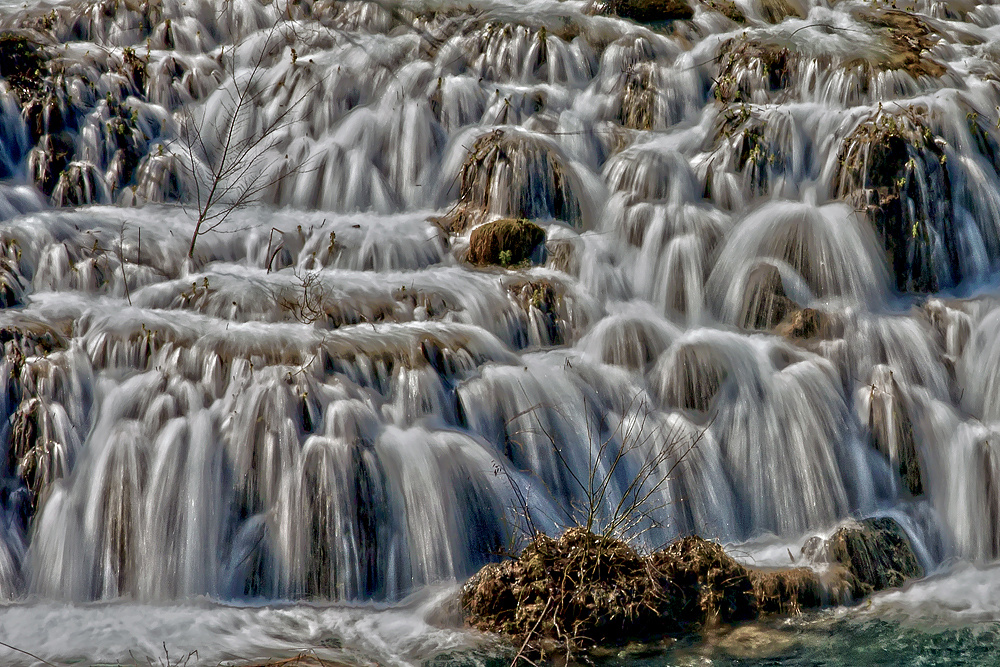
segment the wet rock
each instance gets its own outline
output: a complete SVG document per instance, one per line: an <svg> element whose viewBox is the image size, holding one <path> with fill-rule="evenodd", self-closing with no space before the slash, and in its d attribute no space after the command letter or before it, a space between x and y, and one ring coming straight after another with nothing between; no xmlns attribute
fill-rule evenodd
<svg viewBox="0 0 1000 667"><path fill-rule="evenodd" d="M883 34L890 47L886 59L869 64L877 70L904 70L916 78L925 76L939 77L945 74L946 70L944 66L926 55L926 51L935 45L938 41L929 25L915 13L888 9L871 9L856 12L855 17L859 20L864 21Z"/></svg>
<svg viewBox="0 0 1000 667"><path fill-rule="evenodd" d="M806 17L806 12L803 7L793 0L760 0L760 7L763 18L770 23L775 24L781 23L787 18L798 18L802 19Z"/></svg>
<svg viewBox="0 0 1000 667"><path fill-rule="evenodd" d="M529 321L538 331L539 341L527 341L543 345L560 345L565 342L563 332L564 319L561 312L562 297L553 284L546 280L525 280L506 284L508 292L525 313Z"/></svg>
<svg viewBox="0 0 1000 667"><path fill-rule="evenodd" d="M771 264L761 264L750 272L744 286L740 326L745 329L758 330L770 330L784 320L798 306L786 295L778 268Z"/></svg>
<svg viewBox="0 0 1000 667"><path fill-rule="evenodd" d="M75 149L72 136L67 133L43 135L28 155L28 170L33 182L38 189L47 195L51 195L55 189L60 176L69 164L73 156Z"/></svg>
<svg viewBox="0 0 1000 667"><path fill-rule="evenodd" d="M581 205L566 161L555 146L540 138L506 130L497 129L480 137L475 141L462 168L459 200L451 212L441 219L442 228L454 233L461 233L491 216L534 219L555 218L575 226L583 223Z"/></svg>
<svg viewBox="0 0 1000 667"><path fill-rule="evenodd" d="M942 276L949 283L957 282L962 276L948 275L949 267L959 267L958 250L952 235L942 233L950 223L951 185L945 163L944 142L931 131L921 110L912 107L894 112L880 111L867 121L863 122L844 140L838 159L840 167L837 178L839 195L851 199L868 214L883 243L899 290L906 292L933 292L939 290ZM947 266L936 266L934 260L937 242L946 243Z"/></svg>
<svg viewBox="0 0 1000 667"><path fill-rule="evenodd" d="M474 229L470 237L470 245L467 258L470 263L481 265L498 265L506 267L518 265L529 260L539 247L545 240L545 233L542 228L526 220L504 219L484 224Z"/></svg>
<svg viewBox="0 0 1000 667"><path fill-rule="evenodd" d="M589 13L600 15L610 15L633 20L642 23L655 23L693 18L694 12L692 8L685 0L596 0L588 9Z"/></svg>
<svg viewBox="0 0 1000 667"><path fill-rule="evenodd" d="M657 92L656 67L655 63L639 63L628 68L623 74L624 79L620 96L620 103L618 119L623 127L640 130L648 130L653 129L657 115Z"/></svg>
<svg viewBox="0 0 1000 667"><path fill-rule="evenodd" d="M917 496L923 493L923 477L914 437L910 411L909 400L888 366L881 365L873 369L869 385L862 389L861 406L867 405L866 416L872 446L885 456L913 495Z"/></svg>
<svg viewBox="0 0 1000 667"><path fill-rule="evenodd" d="M23 104L33 97L41 87L41 83L46 71L46 59L39 45L25 34L14 32L0 32L0 74L8 83Z"/></svg>
<svg viewBox="0 0 1000 667"><path fill-rule="evenodd" d="M891 519L883 517L866 519L856 524L839 529L829 540L828 548L831 558L845 567L854 577L853 593L857 599L873 592L900 586L908 579L923 576L923 571L917 560L908 537L898 523Z"/></svg>
<svg viewBox="0 0 1000 667"><path fill-rule="evenodd" d="M82 206L97 203L107 203L110 198L102 173L91 163L80 161L70 163L61 174L52 193L52 200L54 205L63 207L70 206Z"/></svg>

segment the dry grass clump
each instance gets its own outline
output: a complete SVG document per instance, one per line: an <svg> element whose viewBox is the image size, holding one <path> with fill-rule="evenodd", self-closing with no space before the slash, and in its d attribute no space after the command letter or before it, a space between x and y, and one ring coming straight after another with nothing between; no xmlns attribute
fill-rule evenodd
<svg viewBox="0 0 1000 667"><path fill-rule="evenodd" d="M732 623L757 618L758 607L748 569L727 554L721 545L696 536L688 536L675 541L663 550L653 553L649 558L652 569L660 579L660 584L674 597L676 608L674 620L680 630L689 631L705 625L714 625L718 623Z"/></svg>
<svg viewBox="0 0 1000 667"><path fill-rule="evenodd" d="M677 598L663 588L650 560L642 557L624 542L594 534L581 528L570 528L557 540L539 533L517 558L483 568L462 590L462 604L468 623L481 630L507 635L531 647L532 652L550 657L557 654L569 655L598 644L616 644L628 639L643 638L679 629L674 622Z"/></svg>
<svg viewBox="0 0 1000 667"><path fill-rule="evenodd" d="M826 598L825 587L816 571L808 568L794 568L786 570L750 570L749 575L752 582L754 592L761 613L791 615L801 613L803 609L817 608L823 605Z"/></svg>
<svg viewBox="0 0 1000 667"><path fill-rule="evenodd" d="M483 224L472 231L470 238L470 245L467 259L470 263L481 265L515 266L529 260L536 248L545 241L545 231L537 225L524 219L502 219Z"/></svg>
<svg viewBox="0 0 1000 667"><path fill-rule="evenodd" d="M726 554L721 545L696 537L682 538L661 551L643 557L624 542L572 527L557 540L540 534L533 539L518 558L485 567L462 590L462 605L469 623L480 630L507 635L541 657L566 656L594 647L694 631L703 626L754 619L759 611L748 569Z"/></svg>

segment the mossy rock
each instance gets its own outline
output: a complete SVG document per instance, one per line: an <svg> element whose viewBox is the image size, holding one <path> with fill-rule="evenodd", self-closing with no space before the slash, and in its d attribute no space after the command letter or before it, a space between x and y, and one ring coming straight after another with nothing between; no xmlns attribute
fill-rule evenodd
<svg viewBox="0 0 1000 667"><path fill-rule="evenodd" d="M0 76L5 78L23 104L29 100L40 89L46 68L46 60L41 50L37 44L23 35L15 32L0 32Z"/></svg>
<svg viewBox="0 0 1000 667"><path fill-rule="evenodd" d="M553 218L577 227L583 223L583 209L576 190L579 185L557 145L544 139L517 131L497 129L478 137L470 150L461 170L459 199L451 211L437 220L443 231L459 234L493 216L533 219Z"/></svg>
<svg viewBox="0 0 1000 667"><path fill-rule="evenodd" d="M589 13L597 15L610 15L633 20L642 23L660 23L670 21L691 19L694 14L692 7L683 0L598 0L589 7Z"/></svg>
<svg viewBox="0 0 1000 667"><path fill-rule="evenodd" d="M545 241L545 231L537 225L526 220L502 219L484 224L474 229L470 237L468 260L471 264L484 265L514 266L529 260L537 247Z"/></svg>
<svg viewBox="0 0 1000 667"><path fill-rule="evenodd" d="M940 290L938 271L935 267L936 243L944 243L950 266L959 266L956 257L961 250L934 226L949 218L948 204L951 200L951 183L945 163L944 140L931 130L924 110L912 107L892 111L882 110L858 125L844 141L838 156L838 195L851 200L865 211L880 236L899 291L927 293ZM956 283L963 276L950 276Z"/></svg>
<svg viewBox="0 0 1000 667"><path fill-rule="evenodd" d="M939 77L946 73L946 67L926 55L926 51L933 47L938 41L929 25L917 15L911 12L887 9L860 10L854 14L856 18L867 23L883 34L890 48L886 59L870 64L876 69L883 71L905 71L917 79L924 76Z"/></svg>
<svg viewBox="0 0 1000 667"><path fill-rule="evenodd" d="M830 538L828 547L831 557L849 570L855 579L854 594L858 599L873 592L900 586L908 579L923 576L923 572L905 532L897 522L889 518L867 518L856 525L841 528Z"/></svg>

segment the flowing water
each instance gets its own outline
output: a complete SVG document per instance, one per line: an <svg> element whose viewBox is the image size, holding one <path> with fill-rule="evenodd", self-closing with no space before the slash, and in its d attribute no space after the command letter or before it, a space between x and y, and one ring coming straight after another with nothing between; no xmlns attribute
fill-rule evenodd
<svg viewBox="0 0 1000 667"><path fill-rule="evenodd" d="M105 0L80 4L0 3L0 25L27 38L41 60L0 85L0 333L3 343L0 437L0 638L2 663L206 663L312 653L346 663L501 664L508 649L457 626L450 604L456 585L518 540L527 524L554 533L592 511L599 524L616 525L622 498L647 497L618 531L646 549L693 531L761 564L808 563L800 547L850 518L890 515L907 531L929 578L855 608L753 626L688 644L608 659L653 664L1000 664L1000 211L1000 5L967 1L706 0L675 20L641 24L579 0L369 2L357 0ZM520 267L473 267L465 261L475 225L501 217L530 217L546 231L546 248Z"/></svg>

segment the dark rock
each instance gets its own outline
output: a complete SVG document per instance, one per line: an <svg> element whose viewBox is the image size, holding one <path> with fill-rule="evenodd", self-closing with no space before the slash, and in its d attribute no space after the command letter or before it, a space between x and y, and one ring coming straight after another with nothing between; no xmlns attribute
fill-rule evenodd
<svg viewBox="0 0 1000 667"><path fill-rule="evenodd" d="M774 265L765 263L754 268L748 276L744 288L739 325L744 329L761 330L770 330L784 320L797 306L785 293L780 273Z"/></svg>
<svg viewBox="0 0 1000 667"><path fill-rule="evenodd" d="M479 265L488 265L515 266L530 259L538 246L545 242L545 233L542 228L526 220L503 219L484 224L474 229L470 237L468 262Z"/></svg>
<svg viewBox="0 0 1000 667"><path fill-rule="evenodd" d="M610 15L633 20L642 23L654 23L693 18L694 13L692 7L683 0L598 0L589 7L589 13L600 15Z"/></svg>
<svg viewBox="0 0 1000 667"><path fill-rule="evenodd" d="M46 60L40 46L23 34L12 32L1 32L0 37L0 74L8 83L23 104L33 97L40 88L46 69Z"/></svg>
<svg viewBox="0 0 1000 667"><path fill-rule="evenodd" d="M923 576L923 571L917 560L908 537L896 521L886 517L865 519L856 525L841 528L830 538L828 547L831 558L845 567L854 577L854 594L857 599L876 591L901 586L907 579Z"/></svg>
<svg viewBox="0 0 1000 667"><path fill-rule="evenodd" d="M920 461L917 453L910 413L909 400L896 380L891 369L886 366L879 366L873 369L870 385L867 421L872 445L888 459L912 494L916 496L923 494L923 483Z"/></svg>
<svg viewBox="0 0 1000 667"><path fill-rule="evenodd" d="M947 274L958 265L959 241L946 230L951 223L948 204L951 200L951 187L942 146L945 142L931 131L923 114L912 108L892 112L880 111L869 120L861 123L845 140L838 159L839 196L847 198L866 211L884 246L898 289L905 292L934 292L939 290L941 277L946 276L949 282L958 282L962 276ZM944 244L947 266L934 266L937 243Z"/></svg>
<svg viewBox="0 0 1000 667"><path fill-rule="evenodd" d="M468 155L462 169L459 200L453 209L439 221L444 230L454 233L461 233L486 219L488 215L499 215L514 218L541 219L552 218L564 221L572 225L579 225L583 218L581 206L566 161L556 147L544 140L514 132L499 129L478 137Z"/></svg>

